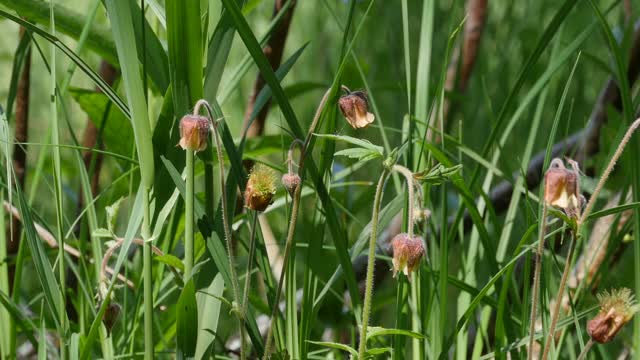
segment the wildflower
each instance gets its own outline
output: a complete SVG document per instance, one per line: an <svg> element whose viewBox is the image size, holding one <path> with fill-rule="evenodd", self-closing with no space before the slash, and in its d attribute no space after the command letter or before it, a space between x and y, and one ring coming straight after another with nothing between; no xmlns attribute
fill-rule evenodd
<svg viewBox="0 0 640 360"><path fill-rule="evenodd" d="M567 169L561 159L556 158L552 160L549 168L545 174L544 200L549 205L560 208L566 211L571 210L579 209L581 205L579 190L579 175L576 169L578 165L572 164L573 170Z"/></svg>
<svg viewBox="0 0 640 360"><path fill-rule="evenodd" d="M591 320L587 324L587 332L595 342L602 343L607 343L613 340L616 335L626 323L630 321L635 313L640 310L630 289L626 288L616 290L612 290L611 293L605 291L597 296L600 304L600 312Z"/></svg>
<svg viewBox="0 0 640 360"><path fill-rule="evenodd" d="M199 151L205 150L207 146L207 139L209 132L210 125L208 119L203 116L189 114L183 117L180 122L180 135L181 137L178 145L186 150Z"/></svg>
<svg viewBox="0 0 640 360"><path fill-rule="evenodd" d="M252 169L247 184L244 195L245 205L247 208L258 211L264 211L272 202L276 192L275 181L275 172L270 168L261 164L256 164Z"/></svg>
<svg viewBox="0 0 640 360"><path fill-rule="evenodd" d="M295 192L301 182L301 179L299 175L294 173L288 173L283 175L281 180L283 185L293 199L293 197Z"/></svg>
<svg viewBox="0 0 640 360"><path fill-rule="evenodd" d="M418 264L424 252L423 240L420 236L415 236L412 238L406 233L400 233L392 239L391 243L393 250L393 257L392 262L393 266L394 278L398 272L403 272L407 277Z"/></svg>
<svg viewBox="0 0 640 360"><path fill-rule="evenodd" d="M363 128L366 127L374 121L375 117L373 114L368 111L368 101L366 93L361 91L355 91L343 96L339 99L339 106L341 111L351 126L355 129Z"/></svg>

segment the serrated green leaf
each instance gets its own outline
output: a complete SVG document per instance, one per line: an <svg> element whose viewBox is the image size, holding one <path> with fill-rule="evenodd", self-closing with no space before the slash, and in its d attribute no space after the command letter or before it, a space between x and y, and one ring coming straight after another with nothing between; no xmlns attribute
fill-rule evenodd
<svg viewBox="0 0 640 360"><path fill-rule="evenodd" d="M450 180L454 176L460 172L462 165L460 164L449 167L446 167L440 163L427 170L414 174L414 178L416 180L434 185L437 185Z"/></svg>
<svg viewBox="0 0 640 360"><path fill-rule="evenodd" d="M378 153L382 156L384 150L382 146L379 146L372 143L370 141L342 135L322 134L315 134L313 135L320 138L324 138L336 141L341 141L349 143Z"/></svg>
<svg viewBox="0 0 640 360"><path fill-rule="evenodd" d="M340 350L349 352L353 357L355 359L359 358L358 357L358 352L353 348L347 345L333 342L321 342L311 341L307 340L307 342L312 344L326 347Z"/></svg>
<svg viewBox="0 0 640 360"><path fill-rule="evenodd" d="M113 238L114 236L112 232L112 231L109 230L104 228L98 228L93 231L92 236L102 238Z"/></svg>
<svg viewBox="0 0 640 360"><path fill-rule="evenodd" d="M426 336L419 333L407 330L399 329L390 329L379 327L368 327L367 336L367 341L373 338L378 336L395 335L401 335L411 337L417 339L422 339L426 337Z"/></svg>
<svg viewBox="0 0 640 360"><path fill-rule="evenodd" d="M348 149L340 150L333 155L338 156L345 156L350 158L357 159L363 161L368 161L382 156L382 154L376 151L371 150L363 148L350 148Z"/></svg>
<svg viewBox="0 0 640 360"><path fill-rule="evenodd" d="M180 259L173 255L169 254L163 254L165 255L160 255L155 257L156 260L174 268L178 269L183 272L184 272L184 265Z"/></svg>

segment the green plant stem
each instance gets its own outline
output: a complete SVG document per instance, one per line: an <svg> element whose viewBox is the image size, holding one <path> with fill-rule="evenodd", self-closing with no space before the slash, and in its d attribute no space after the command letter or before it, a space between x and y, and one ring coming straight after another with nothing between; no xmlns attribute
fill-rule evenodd
<svg viewBox="0 0 640 360"><path fill-rule="evenodd" d="M542 260L542 256L544 249L544 244L546 228L546 221L548 208L546 203L543 203L542 216L540 223L538 245L535 255L535 259L532 295L531 306L531 312L529 328L529 342L527 359L531 360L533 356L533 347L535 340L535 324L537 317L537 309L540 286L540 277Z"/></svg>
<svg viewBox="0 0 640 360"><path fill-rule="evenodd" d="M624 149L635 131L640 125L640 118L638 118L630 125L628 129L609 162L589 200L581 217L578 223L579 225L585 222L588 216L591 212L599 194L603 187L617 161L622 154Z"/></svg>
<svg viewBox="0 0 640 360"><path fill-rule="evenodd" d="M245 282L242 304L242 318L246 319L248 304L249 292L251 280L251 273L253 265L253 259L255 255L255 250L256 246L255 241L257 224L258 216L258 211L253 211L253 215L251 224L250 237L250 241L247 268ZM244 338L246 337L246 331L244 325L241 328L241 337ZM244 349L240 354L245 354ZM244 343L243 339L240 343Z"/></svg>
<svg viewBox="0 0 640 360"><path fill-rule="evenodd" d="M324 94L317 108L306 138L302 145L300 139L295 139L290 147L288 155L289 169L292 170L292 159L293 147L297 144L301 146L301 152L299 164L299 174L301 178L301 182L294 192L292 208L287 234L282 269L275 296L271 316L271 325L268 330L263 358L263 360L267 360L269 357L275 323L274 320L277 314L279 301L282 293L282 289L285 278L285 274L294 240L294 236L301 194L305 176L304 171L304 163L309 145L329 96L331 92L331 87Z"/></svg>
<svg viewBox="0 0 640 360"><path fill-rule="evenodd" d="M186 188L185 211L185 243L184 265L185 267L184 278L185 284L192 275L192 273L194 258L194 176L194 151L187 149L186 152Z"/></svg>
<svg viewBox="0 0 640 360"><path fill-rule="evenodd" d="M198 114L201 107L205 108L208 114L209 119L211 123L211 129L216 148L216 152L219 164L219 173L221 190L222 216L223 227L227 249L228 260L234 300L233 309L237 316L241 332L243 332L244 322L241 311L238 307L240 304L240 296L237 273L235 267L235 257L233 253L232 240L232 233L229 225L228 212L228 204L225 183L224 157L222 151L222 145L220 140L217 122L214 120L213 111L209 103L201 98L194 107L194 114ZM245 359L244 348L244 336L241 339L241 359Z"/></svg>
<svg viewBox="0 0 640 360"><path fill-rule="evenodd" d="M554 336L557 323L559 316L560 309L563 295L570 270L573 256L575 250L577 239L577 234L573 230L564 269L552 313L550 327L545 342L544 350L542 356L542 360L547 360L551 345L554 340Z"/></svg>
<svg viewBox="0 0 640 360"><path fill-rule="evenodd" d="M380 205L382 198L384 186L388 173L388 169L383 169L381 176L377 185L374 200L372 217L371 222L371 234L369 246L366 281L362 318L362 325L360 335L359 349L358 354L359 354L358 359L364 359L364 355L366 350L366 334L370 315L373 286L373 281L376 245L378 228L378 221L380 209ZM410 224L413 221L409 220Z"/></svg>
<svg viewBox="0 0 640 360"><path fill-rule="evenodd" d="M415 200L414 191L415 190L414 183L413 174L410 170L403 166L395 164L392 168L392 170L398 172L404 176L406 180L408 192L408 215L407 224L408 228L407 232L410 239L413 239L414 230L414 209L415 205L414 198Z"/></svg>
<svg viewBox="0 0 640 360"><path fill-rule="evenodd" d="M154 358L153 325L153 287L151 254L152 250L150 226L150 216L149 189L143 189L143 201L144 206L143 221L141 233L142 237L145 242L143 249L143 276L144 280L143 284L144 290L143 298L144 306L144 333L145 353L144 358L147 360Z"/></svg>
<svg viewBox="0 0 640 360"><path fill-rule="evenodd" d="M577 359L578 360L582 360L586 359L588 353L591 348L594 344L594 343L593 339L589 339L589 340L580 354Z"/></svg>

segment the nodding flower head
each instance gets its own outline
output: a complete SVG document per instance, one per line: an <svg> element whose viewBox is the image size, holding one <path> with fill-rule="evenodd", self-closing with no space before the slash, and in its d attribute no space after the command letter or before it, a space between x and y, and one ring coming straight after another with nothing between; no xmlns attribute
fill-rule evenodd
<svg viewBox="0 0 640 360"><path fill-rule="evenodd" d="M368 101L366 93L361 91L353 91L339 98L339 106L341 111L351 126L355 129L363 128L366 127L374 121L375 117L372 113L369 112L368 105Z"/></svg>
<svg viewBox="0 0 640 360"><path fill-rule="evenodd" d="M597 296L600 304L600 312L591 320L587 324L587 332L594 341L600 343L607 343L613 340L617 334L625 324L631 320L634 314L640 310L630 289L626 288L621 288L610 292L605 291Z"/></svg>
<svg viewBox="0 0 640 360"><path fill-rule="evenodd" d="M183 117L180 122L180 136L179 146L186 150L199 151L205 150L207 146L207 140L209 133L210 124L208 118L202 116L189 114Z"/></svg>
<svg viewBox="0 0 640 360"><path fill-rule="evenodd" d="M579 175L576 162L571 162L573 169L567 169L561 159L556 158L552 160L549 168L545 174L544 199L547 204L564 210L579 209L581 205L579 189Z"/></svg>
<svg viewBox="0 0 640 360"><path fill-rule="evenodd" d="M408 278L413 269L418 265L420 260L424 253L423 239L419 236L415 236L412 238L406 233L400 233L393 238L391 242L393 253L393 257L392 259L394 278L398 272L403 272Z"/></svg>
<svg viewBox="0 0 640 360"><path fill-rule="evenodd" d="M258 211L264 211L272 202L277 189L275 183L276 181L275 172L270 168L261 164L256 164L251 170L244 194L245 206L250 209Z"/></svg>
<svg viewBox="0 0 640 360"><path fill-rule="evenodd" d="M301 179L299 175L294 173L288 173L283 175L281 180L283 185L293 199L296 190L300 184L301 183Z"/></svg>

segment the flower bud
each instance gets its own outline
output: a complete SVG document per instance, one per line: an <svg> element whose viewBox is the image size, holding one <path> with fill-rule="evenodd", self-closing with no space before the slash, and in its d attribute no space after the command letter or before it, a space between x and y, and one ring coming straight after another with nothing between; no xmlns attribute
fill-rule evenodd
<svg viewBox="0 0 640 360"><path fill-rule="evenodd" d="M257 211L264 211L272 202L276 192L275 181L275 172L270 168L261 164L256 164L251 170L244 194L245 206L250 209Z"/></svg>
<svg viewBox="0 0 640 360"><path fill-rule="evenodd" d="M294 173L287 173L282 176L282 183L285 188L289 193L292 198L294 197L294 194L301 182L301 179L299 175Z"/></svg>
<svg viewBox="0 0 640 360"><path fill-rule="evenodd" d="M567 169L560 159L556 158L552 160L549 168L545 174L545 178L544 199L547 204L553 206L566 210L571 209L580 209L579 176L577 172L573 170Z"/></svg>
<svg viewBox="0 0 640 360"><path fill-rule="evenodd" d="M110 334L111 330L115 324L120 314L121 310L121 306L117 303L113 302L106 307L104 315L102 320L107 330L107 333Z"/></svg>
<svg viewBox="0 0 640 360"><path fill-rule="evenodd" d="M339 100L339 106L341 111L351 126L355 129L363 128L366 127L374 121L375 117L373 114L368 111L368 101L366 93L361 91L355 91L343 96Z"/></svg>
<svg viewBox="0 0 640 360"><path fill-rule="evenodd" d="M600 303L600 312L591 320L587 324L587 332L594 341L600 343L607 343L613 340L617 334L626 323L630 321L635 313L639 310L631 290L627 288L623 288L618 290L613 290L610 294L606 291L598 295L598 299Z"/></svg>
<svg viewBox="0 0 640 360"><path fill-rule="evenodd" d="M210 125L208 118L203 116L188 114L183 117L180 122L180 137L179 146L186 150L198 151L202 151L206 149Z"/></svg>
<svg viewBox="0 0 640 360"><path fill-rule="evenodd" d="M393 253L393 258L392 258L394 277L396 276L398 272L403 272L408 277L415 267L418 265L421 258L424 253L423 239L417 235L412 238L411 239L407 233L400 233L393 238L391 242Z"/></svg>

